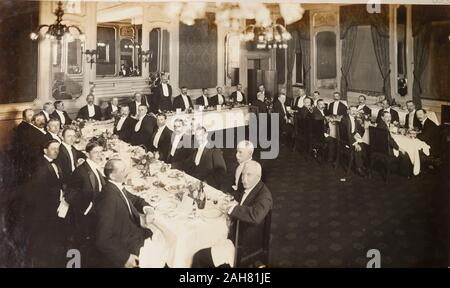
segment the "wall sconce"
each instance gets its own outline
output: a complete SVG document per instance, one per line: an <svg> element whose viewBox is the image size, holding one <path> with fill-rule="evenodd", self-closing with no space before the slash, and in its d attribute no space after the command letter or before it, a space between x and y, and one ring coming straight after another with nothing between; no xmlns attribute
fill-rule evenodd
<svg viewBox="0 0 450 288"><path fill-rule="evenodd" d="M93 49L92 50L88 50L84 51L84 53L86 56L86 62L91 64L91 70L93 64L96 63L97 57L97 50Z"/></svg>
<svg viewBox="0 0 450 288"><path fill-rule="evenodd" d="M141 58L142 56L142 60L145 64L146 67L148 62L149 64L152 61L153 55L152 51L148 50L144 51L139 51L138 54Z"/></svg>

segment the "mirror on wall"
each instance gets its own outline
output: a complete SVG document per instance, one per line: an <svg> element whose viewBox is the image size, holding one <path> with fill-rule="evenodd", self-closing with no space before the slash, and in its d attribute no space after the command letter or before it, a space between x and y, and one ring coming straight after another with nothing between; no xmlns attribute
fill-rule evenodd
<svg viewBox="0 0 450 288"><path fill-rule="evenodd" d="M153 28L149 33L149 46L150 56L145 60L149 62L143 63L149 66L148 67L150 74L158 72L163 72L167 73L170 72L170 61L169 57L170 41L170 33L168 30L161 28Z"/></svg>
<svg viewBox="0 0 450 288"><path fill-rule="evenodd" d="M397 44L396 42L397 54L396 56L397 60L397 93L402 96L406 95L408 90L407 85L407 40L406 36L407 32L407 9L403 4L396 9L396 34Z"/></svg>
<svg viewBox="0 0 450 288"><path fill-rule="evenodd" d="M79 39L64 39L60 41L51 41L51 57L52 93L52 97L57 100L70 99L76 99L82 95L83 81L83 56L82 52L84 48L84 42Z"/></svg>
<svg viewBox="0 0 450 288"><path fill-rule="evenodd" d="M315 40L316 42L316 71L317 87L331 89L337 88L337 84L336 80L337 76L337 72L336 37L336 33L333 31L321 31L316 34Z"/></svg>

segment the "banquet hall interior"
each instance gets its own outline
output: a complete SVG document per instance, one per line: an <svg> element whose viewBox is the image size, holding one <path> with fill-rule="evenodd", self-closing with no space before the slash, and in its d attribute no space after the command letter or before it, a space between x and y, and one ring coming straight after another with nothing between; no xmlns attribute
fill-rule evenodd
<svg viewBox="0 0 450 288"><path fill-rule="evenodd" d="M193 267L206 249L225 251L233 245L230 267L310 268L341 267L446 267L450 266L449 231L449 166L447 150L450 144L450 5L419 5L412 1L385 1L381 4L342 0L337 3L321 3L317 1L285 1L266 3L259 1L75 1L20 1L4 0L0 5L0 267L36 267L59 266L40 254L49 246L67 261L66 250L77 247L75 239L86 215L93 218L95 239L86 241L101 251L88 252L95 261L107 254L122 268L131 261L123 243L108 241L103 225L113 217L116 224L134 217L133 199L138 195L147 201L141 220L148 216L147 203L153 212L152 240L140 245L139 267ZM97 194L78 215L71 211L79 205L74 180L83 163L100 168L89 175ZM186 127L184 137L190 143L201 143L204 136L218 148L193 147L175 164L177 126ZM183 218L187 195L193 184L201 182L197 193L206 191L206 210L194 203L194 212ZM109 188L117 191L127 219L119 219L111 202ZM214 158L208 174L198 171L198 154ZM120 164L132 162L127 179L120 185ZM238 161L238 154L246 148L253 153L247 166ZM96 145L102 147L103 163L91 165ZM257 186L248 184L250 174L259 178ZM235 203L223 209L217 198ZM247 199L229 195L241 189ZM64 150L67 154L68 173L61 158ZM232 216L243 210L250 214L247 218ZM59 155L51 156L53 146L59 146ZM382 263L373 264L372 259L377 253ZM53 184L54 178L60 186L50 194ZM252 195L257 187L263 187L258 197ZM241 255L250 250L255 252L247 258ZM122 184L132 193L122 194ZM48 170L40 165L47 158ZM256 238L246 244L246 235Z"/></svg>

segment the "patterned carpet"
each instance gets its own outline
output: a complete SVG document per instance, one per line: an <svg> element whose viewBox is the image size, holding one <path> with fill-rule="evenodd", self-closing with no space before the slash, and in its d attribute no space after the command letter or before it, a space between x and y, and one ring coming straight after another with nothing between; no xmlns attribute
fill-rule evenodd
<svg viewBox="0 0 450 288"><path fill-rule="evenodd" d="M439 175L426 174L409 179L394 175L386 185L380 175L375 174L372 179L353 176L345 182L339 181L344 173L343 169L333 169L329 164L320 164L313 160L306 162L303 157L284 148L277 159L262 161L266 182L273 195L274 207L272 219L271 254L271 267L365 267L368 260L366 254L369 249L378 249L381 254L381 267L411 267L448 266L447 238L448 226L445 215L448 208L448 199L436 188L440 181ZM231 150L224 153L227 163L232 163L235 153Z"/></svg>

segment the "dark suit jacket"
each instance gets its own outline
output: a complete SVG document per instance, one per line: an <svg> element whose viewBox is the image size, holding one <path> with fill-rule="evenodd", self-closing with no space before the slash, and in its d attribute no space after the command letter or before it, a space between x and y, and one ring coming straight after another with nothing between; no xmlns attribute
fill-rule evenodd
<svg viewBox="0 0 450 288"><path fill-rule="evenodd" d="M198 97L195 101L195 104L198 105L205 106L205 102L203 98L203 96ZM206 106L210 107L208 106L213 106L213 102L212 102L211 98L208 97L208 105Z"/></svg>
<svg viewBox="0 0 450 288"><path fill-rule="evenodd" d="M117 127L118 121L115 123L114 127L114 131L113 133L119 136L119 139L123 141L128 143L131 139L131 137L134 133L134 129L137 122L137 120L129 116L128 116L124 122L122 126L120 131L117 131Z"/></svg>
<svg viewBox="0 0 450 288"><path fill-rule="evenodd" d="M339 135L345 135L344 137L347 139L341 139L339 140L346 142L347 140L350 144L354 144L356 141L354 138L357 132L362 138L364 136L365 130L363 126L361 125L357 119L355 119L355 131L352 133L350 116L346 115L341 120L339 124L339 129L343 131L343 133L341 132L340 131Z"/></svg>
<svg viewBox="0 0 450 288"><path fill-rule="evenodd" d="M94 105L94 107L95 113L93 117L89 117L88 109L87 105L84 105L79 111L77 115L77 118L87 120L91 119L100 121L101 119L102 121L102 113L100 108L98 105Z"/></svg>
<svg viewBox="0 0 450 288"><path fill-rule="evenodd" d="M125 194L131 207L132 213L130 214L129 209L121 192L113 183L107 182L98 197L95 208L96 222L96 229L95 234L96 242L96 246L108 266L117 267L123 267L131 254L139 256L139 250L144 244L145 239L152 236L151 231L140 226L139 217L139 213L143 213L143 207L148 205L143 199L131 194L127 190Z"/></svg>
<svg viewBox="0 0 450 288"><path fill-rule="evenodd" d="M405 116L405 128L409 129L412 128L417 128L421 129L422 127L422 126L418 118L417 119L417 115L416 111L414 114L413 125L415 127L409 127L409 111Z"/></svg>
<svg viewBox="0 0 450 288"><path fill-rule="evenodd" d="M395 140L393 139L391 134L389 130L389 129L384 121L381 121L381 122L377 124L377 127L384 130L388 131L388 141L390 149L389 150L389 155L393 156L393 149L399 150L399 147Z"/></svg>
<svg viewBox="0 0 450 288"><path fill-rule="evenodd" d="M181 95L179 95L174 99L173 104L173 110L176 110L177 108L181 108L182 111L184 111L188 109L189 108L193 108L192 100L191 100L190 96L187 96L189 104L190 107L185 107L184 102Z"/></svg>
<svg viewBox="0 0 450 288"><path fill-rule="evenodd" d="M268 113L268 111L267 107L265 103L257 99L256 99L250 104L253 106L257 107L258 109L258 113Z"/></svg>
<svg viewBox="0 0 450 288"><path fill-rule="evenodd" d="M196 178L202 181L206 181L210 185L218 189L222 189L224 186L224 180L226 172L226 166L224 158L221 150L216 148L211 148L205 147L198 166L195 165L195 160L196 154L198 149L193 149L191 153L187 159L184 165L184 169L187 173Z"/></svg>
<svg viewBox="0 0 450 288"><path fill-rule="evenodd" d="M110 103L106 109L105 109L104 113L103 117L104 115L104 120L108 120L113 118L112 106ZM117 106L118 110L116 110L116 112L117 114L120 109Z"/></svg>
<svg viewBox="0 0 450 288"><path fill-rule="evenodd" d="M245 104L247 103L247 99L245 94L241 91L241 93L243 97L242 102L238 102L237 99L237 91L233 91L235 92L232 92L230 96L234 103L238 103Z"/></svg>
<svg viewBox="0 0 450 288"><path fill-rule="evenodd" d="M43 156L43 146L47 143L49 139L47 134L44 134L39 130L33 126L30 125L30 127L22 132L25 132L23 140L21 140L23 150L24 159L23 157L24 162L23 162L25 170L29 172L33 172L39 159Z"/></svg>
<svg viewBox="0 0 450 288"><path fill-rule="evenodd" d="M62 143L60 146L58 157L55 161L61 169L62 171L62 178L63 182L66 182L69 178L69 177L72 173L71 163L69 153L66 148ZM73 156L75 168L77 167L77 163L79 159L86 159L86 155L72 146L72 150L71 152Z"/></svg>
<svg viewBox="0 0 450 288"><path fill-rule="evenodd" d="M133 132L130 139L130 144L137 146L144 145L148 151L149 149L150 151L152 144L151 142L153 133L156 128L157 124L156 125L156 120L153 116L146 115L143 120L141 124L140 128L138 132L135 132L135 125L132 129Z"/></svg>
<svg viewBox="0 0 450 288"><path fill-rule="evenodd" d="M74 228L79 239L86 239L86 237L93 237L95 225L94 207L93 205L87 215L84 214L91 202L95 205L96 199L100 192L100 184L104 186L107 183L99 171L100 183L95 174L87 162L77 167L69 178L67 185L67 190L65 195L65 199L70 205L70 216L73 220Z"/></svg>
<svg viewBox="0 0 450 288"><path fill-rule="evenodd" d="M347 106L341 102L339 102L338 106L337 115L342 116L347 114ZM336 104L337 103L333 102L329 104L328 107L327 115L333 115L334 104L335 106Z"/></svg>
<svg viewBox="0 0 450 288"><path fill-rule="evenodd" d="M134 100L128 104L130 111L130 116L136 116L137 112L137 108ZM144 95L142 98L141 104L148 106L146 102Z"/></svg>
<svg viewBox="0 0 450 288"><path fill-rule="evenodd" d="M230 218L239 222L239 244L242 248L242 254L244 257L254 251L256 247L261 247L261 243L263 238L264 226L264 221L263 221L272 208L273 204L271 192L269 190L261 180L250 192L242 204L235 206L230 215ZM234 242L235 238L236 224L231 231L230 239Z"/></svg>
<svg viewBox="0 0 450 288"><path fill-rule="evenodd" d="M298 96L294 98L292 104L292 109L294 110L298 110L301 108L298 108L298 104L301 98L302 97Z"/></svg>
<svg viewBox="0 0 450 288"><path fill-rule="evenodd" d="M164 96L162 86L162 84L159 84L154 90L152 97L154 98L152 98L155 103L151 103L151 107L155 106L155 110L158 111L158 109L162 111L171 111L172 109L172 100L171 102L172 96L172 86L169 84L167 84L168 88L169 95L168 97Z"/></svg>
<svg viewBox="0 0 450 288"><path fill-rule="evenodd" d="M422 126L422 131L421 133L417 135L417 138L423 141L429 145L431 147L430 152L431 155L438 155L439 153L439 134L438 127L432 120L428 119L427 118Z"/></svg>
<svg viewBox="0 0 450 288"><path fill-rule="evenodd" d="M391 118L391 122L399 122L399 116L398 112L391 108L390 110ZM378 113L376 120L377 125L378 124L384 121L381 118L384 111L384 109L381 109Z"/></svg>
<svg viewBox="0 0 450 288"><path fill-rule="evenodd" d="M171 138L171 143L170 143L167 155L166 162L172 164L173 167L177 169L183 169L184 162L189 156L192 151L188 148L184 147L183 143L184 143L185 140L189 142L191 146L188 147L192 147L191 142L192 144L192 139L186 134L181 138L179 143L178 144L173 156L170 154L172 149L174 133L172 133Z"/></svg>
<svg viewBox="0 0 450 288"><path fill-rule="evenodd" d="M219 105L219 95L217 94L215 95L210 98L211 100L211 106L215 106ZM223 101L222 105L224 105L226 103L226 99L224 95L221 95L221 97Z"/></svg>
<svg viewBox="0 0 450 288"><path fill-rule="evenodd" d="M153 144L154 139L158 130L158 127L155 128L151 139L151 151L158 151L160 155L160 159L164 161L166 160L169 153L170 153L171 143L172 131L166 126L163 130L159 139L158 146L159 147L154 147Z"/></svg>
<svg viewBox="0 0 450 288"><path fill-rule="evenodd" d="M67 112L65 111L63 111L63 114L65 118L65 125L71 124L72 120L69 116ZM61 124L62 127L61 119L59 115L56 111L56 110L51 114L51 118L54 118L59 120Z"/></svg>
<svg viewBox="0 0 450 288"><path fill-rule="evenodd" d="M366 105L364 105L362 109L363 113L366 115L371 116L371 109Z"/></svg>
<svg viewBox="0 0 450 288"><path fill-rule="evenodd" d="M285 119L285 117L290 118L293 116L288 112L287 111L285 112L280 101L276 100L274 104L273 105L273 113L278 113L279 115L279 121L280 125L286 125L287 123Z"/></svg>

